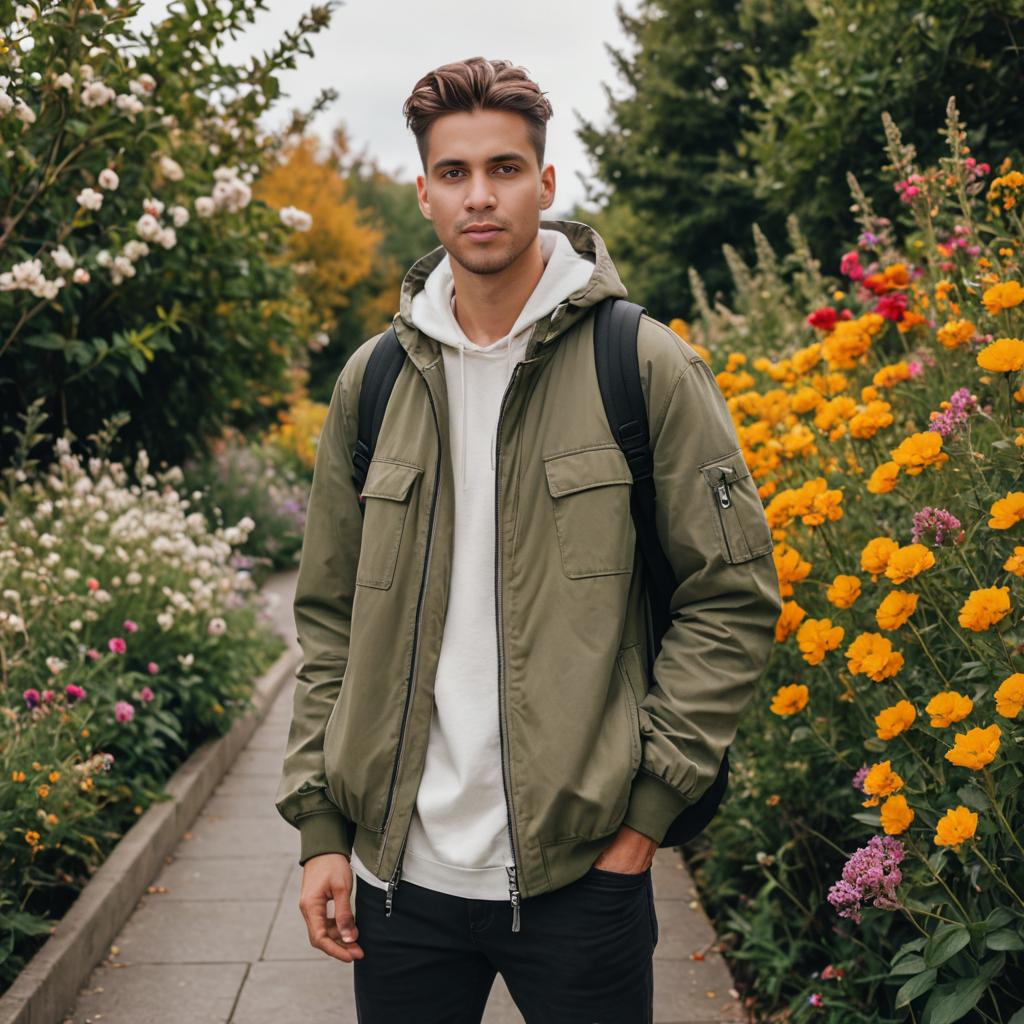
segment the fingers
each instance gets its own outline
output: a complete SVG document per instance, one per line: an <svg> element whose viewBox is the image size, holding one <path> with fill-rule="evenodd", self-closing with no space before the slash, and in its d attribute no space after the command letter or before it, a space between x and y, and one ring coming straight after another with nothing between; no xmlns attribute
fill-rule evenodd
<svg viewBox="0 0 1024 1024"><path fill-rule="evenodd" d="M343 916L348 915L340 929L335 918L329 918L327 914L327 903L332 894L332 890L324 890L303 895L300 899L299 906L306 923L310 944L332 957L345 962L351 962L364 956L363 950L354 941L346 943L340 934L341 930L356 932L348 904L347 891L339 888L335 897L335 908L341 907Z"/></svg>

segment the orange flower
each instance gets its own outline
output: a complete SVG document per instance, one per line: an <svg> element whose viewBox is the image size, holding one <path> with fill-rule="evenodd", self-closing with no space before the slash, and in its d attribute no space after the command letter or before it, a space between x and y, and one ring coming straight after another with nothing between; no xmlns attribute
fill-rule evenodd
<svg viewBox="0 0 1024 1024"><path fill-rule="evenodd" d="M1024 492L1009 492L1005 497L995 501L990 508L990 518L987 523L989 527L995 529L1007 529L1024 519Z"/></svg>
<svg viewBox="0 0 1024 1024"><path fill-rule="evenodd" d="M930 466L938 468L948 460L948 454L942 451L943 436L936 431L929 430L915 433L906 438L895 448L890 450L891 457L896 463L905 469L908 475L917 475Z"/></svg>
<svg viewBox="0 0 1024 1024"><path fill-rule="evenodd" d="M890 759L871 766L864 779L863 786L864 792L870 795L871 799L862 802L863 806L878 806L880 797L892 795L904 786L904 780L892 768Z"/></svg>
<svg viewBox="0 0 1024 1024"><path fill-rule="evenodd" d="M786 716L797 714L806 707L809 697L808 687L803 684L789 684L779 688L773 698L769 709L777 715Z"/></svg>
<svg viewBox="0 0 1024 1024"><path fill-rule="evenodd" d="M879 739L886 740L893 739L911 726L916 718L916 711L911 703L904 699L892 706L884 709L875 716L876 727L876 734Z"/></svg>
<svg viewBox="0 0 1024 1024"><path fill-rule="evenodd" d="M936 845L958 848L964 842L975 837L978 819L978 813L970 810L965 805L959 805L955 808L951 809L937 822L936 833L934 840Z"/></svg>
<svg viewBox="0 0 1024 1024"><path fill-rule="evenodd" d="M1024 576L1024 546L1015 546L1012 554L1006 560L1003 564L1002 568L1017 576Z"/></svg>
<svg viewBox="0 0 1024 1024"><path fill-rule="evenodd" d="M869 492L879 494L890 493L895 487L900 471L900 465L893 461L887 461L879 464L871 474L865 486Z"/></svg>
<svg viewBox="0 0 1024 1024"><path fill-rule="evenodd" d="M968 344L977 332L976 325L970 321L959 319L949 321L937 331L937 339L946 348L953 349Z"/></svg>
<svg viewBox="0 0 1024 1024"><path fill-rule="evenodd" d="M1024 673L1014 673L1002 681L994 694L997 713L1004 717L1016 718L1024 706Z"/></svg>
<svg viewBox="0 0 1024 1024"><path fill-rule="evenodd" d="M1016 338L1004 337L995 340L978 352L976 359L977 363L981 368L995 372L1014 372L1024 367L1024 341Z"/></svg>
<svg viewBox="0 0 1024 1024"><path fill-rule="evenodd" d="M915 817L915 813L908 805L906 799L901 793L890 797L883 803L880 809L881 821L884 832L891 835L900 834L907 830Z"/></svg>
<svg viewBox="0 0 1024 1024"><path fill-rule="evenodd" d="M900 652L893 650L891 641L877 633L861 633L850 645L845 652L850 672L855 675L864 674L876 682L895 676L904 665L904 656Z"/></svg>
<svg viewBox="0 0 1024 1024"><path fill-rule="evenodd" d="M830 618L821 619L808 619L801 624L796 635L797 643L805 660L810 664L818 664L823 660L826 653L837 648L841 642L844 634L844 628L832 625Z"/></svg>
<svg viewBox="0 0 1024 1024"><path fill-rule="evenodd" d="M989 288L983 293L982 301L987 311L993 316L1004 310L1016 307L1024 301L1024 291L1019 282L1011 280L1003 283L997 284Z"/></svg>
<svg viewBox="0 0 1024 1024"><path fill-rule="evenodd" d="M781 643L794 633L799 625L806 616L806 611L794 601L784 601L776 625L775 634L776 642Z"/></svg>
<svg viewBox="0 0 1024 1024"><path fill-rule="evenodd" d="M972 591L961 608L958 617L958 622L962 627L978 632L986 630L1006 616L1011 610L1009 587L1005 586L991 587Z"/></svg>
<svg viewBox="0 0 1024 1024"><path fill-rule="evenodd" d="M937 728L946 727L967 717L973 709L973 702L971 698L953 691L943 691L932 698L926 706L925 710L931 717L930 725Z"/></svg>
<svg viewBox="0 0 1024 1024"><path fill-rule="evenodd" d="M975 770L979 770L993 761L1000 746L1001 729L998 724L993 724L985 728L974 728L963 734L955 734L954 739L954 747L946 751L944 757L953 764Z"/></svg>
<svg viewBox="0 0 1024 1024"><path fill-rule="evenodd" d="M838 608L843 609L850 608L861 594L861 580L856 576L840 574L836 576L826 592L827 599Z"/></svg>
<svg viewBox="0 0 1024 1024"><path fill-rule="evenodd" d="M862 570L871 574L874 580L886 570L889 560L893 553L899 550L899 544L887 537L878 537L869 541L862 551L860 562Z"/></svg>
<svg viewBox="0 0 1024 1024"><path fill-rule="evenodd" d="M926 546L919 543L913 543L899 548L890 556L885 571L886 577L896 584L901 584L935 565L935 558L933 552Z"/></svg>
<svg viewBox="0 0 1024 1024"><path fill-rule="evenodd" d="M773 549L772 554L775 564L780 587L781 597L791 596L793 592L793 583L802 581L808 574L811 568L811 564L803 559L795 548L785 543L778 543Z"/></svg>
<svg viewBox="0 0 1024 1024"><path fill-rule="evenodd" d="M898 590L892 590L882 601L876 611L876 622L881 629L888 630L894 630L903 625L916 609L919 597L915 594Z"/></svg>

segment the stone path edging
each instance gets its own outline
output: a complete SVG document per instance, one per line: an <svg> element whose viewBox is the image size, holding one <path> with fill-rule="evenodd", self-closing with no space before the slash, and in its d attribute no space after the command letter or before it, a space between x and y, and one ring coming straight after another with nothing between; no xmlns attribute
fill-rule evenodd
<svg viewBox="0 0 1024 1024"><path fill-rule="evenodd" d="M254 709L241 716L223 736L211 739L194 751L164 786L171 799L152 804L116 845L58 924L55 931L26 965L10 988L0 998L0 1024L52 1024L74 1005L80 989L96 965L108 954L110 945L135 908L138 901L206 803L215 788L250 739L285 685L291 680L302 656L298 644L294 640L255 684L253 696Z"/></svg>

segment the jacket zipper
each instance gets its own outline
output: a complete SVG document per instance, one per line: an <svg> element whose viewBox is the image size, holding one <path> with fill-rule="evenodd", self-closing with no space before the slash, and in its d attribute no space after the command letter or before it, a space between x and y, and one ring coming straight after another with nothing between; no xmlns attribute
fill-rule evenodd
<svg viewBox="0 0 1024 1024"><path fill-rule="evenodd" d="M509 882L509 896L512 909L512 932L520 932L520 895L518 881L518 858L511 796L508 788L505 752L507 728L503 687L503 638L502 625L500 539L500 429L506 398L514 386L521 362L514 366L510 381L503 395L498 418L495 441L495 562L496 622L498 662L499 735L502 755L502 770L506 801L509 835L513 858L513 866L506 866Z"/></svg>
<svg viewBox="0 0 1024 1024"><path fill-rule="evenodd" d="M418 646L422 608L434 539L435 511L439 486L441 459L441 437L436 408L430 386L424 380L433 415L438 442L438 448L433 491L429 519L427 548L421 581L414 627L413 652L402 722L385 811L385 832L389 829L393 806L393 802L415 680L418 661ZM390 917L394 891L399 882L403 857L408 836L408 828L401 845L397 863L387 886L386 903L386 917Z"/></svg>

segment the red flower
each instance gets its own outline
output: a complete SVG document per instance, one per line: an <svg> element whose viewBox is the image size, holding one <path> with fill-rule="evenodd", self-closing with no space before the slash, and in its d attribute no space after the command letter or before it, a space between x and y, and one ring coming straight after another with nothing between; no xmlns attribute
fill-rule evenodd
<svg viewBox="0 0 1024 1024"><path fill-rule="evenodd" d="M827 332L833 329L838 319L836 311L832 306L825 306L814 310L807 318L807 322L811 326Z"/></svg>
<svg viewBox="0 0 1024 1024"><path fill-rule="evenodd" d="M875 311L886 319L898 322L902 320L907 307L907 297L905 293L899 292L891 292L881 297L875 307Z"/></svg>

